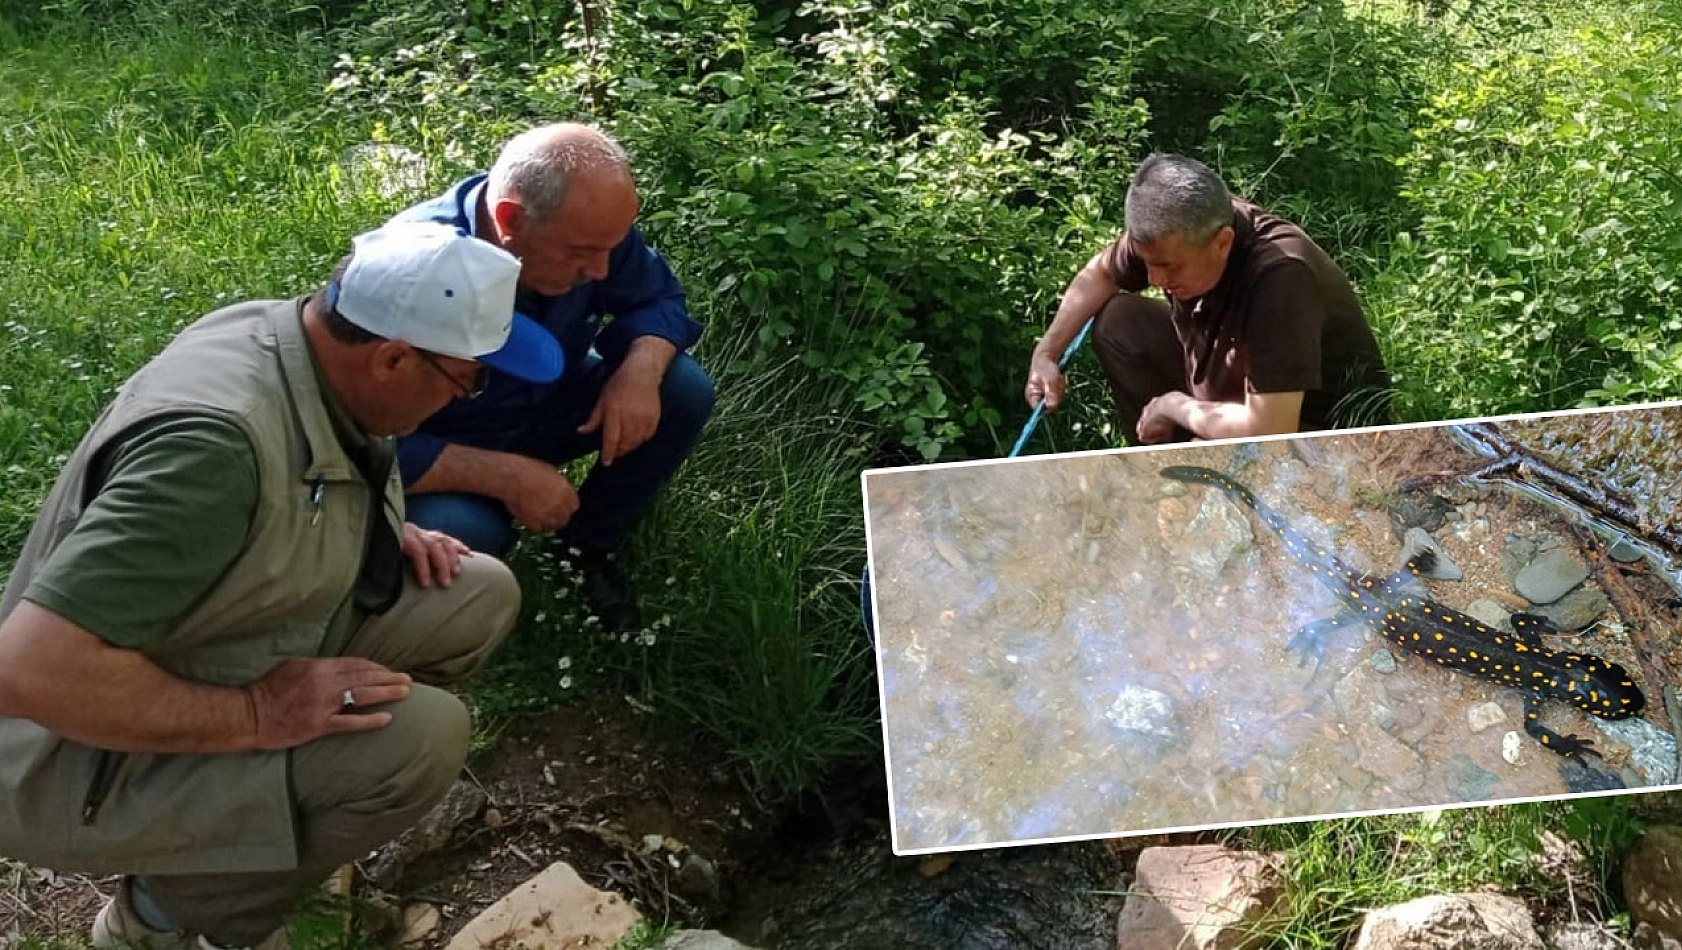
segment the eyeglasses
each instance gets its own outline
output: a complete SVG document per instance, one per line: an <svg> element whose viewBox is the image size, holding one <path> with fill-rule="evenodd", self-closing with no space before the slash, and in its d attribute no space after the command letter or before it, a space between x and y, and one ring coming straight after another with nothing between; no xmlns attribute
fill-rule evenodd
<svg viewBox="0 0 1682 950"><path fill-rule="evenodd" d="M415 348L415 352L419 354L430 366L447 379L459 390L462 399L475 399L484 392L488 381L488 367L483 364L476 364L469 382L465 384L438 361L437 355L423 349Z"/></svg>

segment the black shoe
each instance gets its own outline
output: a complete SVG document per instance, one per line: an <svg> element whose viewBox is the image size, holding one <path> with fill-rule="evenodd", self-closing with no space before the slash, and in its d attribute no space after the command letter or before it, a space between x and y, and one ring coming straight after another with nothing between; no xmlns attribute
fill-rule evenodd
<svg viewBox="0 0 1682 950"><path fill-rule="evenodd" d="M588 611L599 619L604 630L617 633L642 629L642 619L634 588L628 575L613 552L578 548L563 541L555 544L554 550L557 561L572 568L581 580L581 592Z"/></svg>

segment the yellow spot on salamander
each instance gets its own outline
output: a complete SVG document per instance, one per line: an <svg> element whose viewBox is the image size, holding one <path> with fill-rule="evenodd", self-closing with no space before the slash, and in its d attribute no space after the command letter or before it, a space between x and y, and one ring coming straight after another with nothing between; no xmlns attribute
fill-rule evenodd
<svg viewBox="0 0 1682 950"><path fill-rule="evenodd" d="M1442 641L1444 639L1444 635L1440 632L1434 634L1434 639L1438 641Z"/></svg>

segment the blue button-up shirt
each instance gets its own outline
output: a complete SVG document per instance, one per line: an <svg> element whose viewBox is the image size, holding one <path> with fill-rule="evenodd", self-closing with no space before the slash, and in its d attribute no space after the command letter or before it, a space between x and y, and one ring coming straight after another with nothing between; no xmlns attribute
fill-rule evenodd
<svg viewBox="0 0 1682 950"><path fill-rule="evenodd" d="M398 463L406 486L428 471L448 441L480 441L472 437L506 433L543 405L583 366L591 347L609 364L622 360L634 338L650 335L666 339L683 352L697 341L703 329L687 312L683 289L664 259L647 245L635 226L610 254L607 278L584 283L556 297L521 289L516 296L516 308L554 333L565 355L566 369L561 379L548 384L533 384L490 370L485 393L473 400L457 399L423 423L416 432L398 439ZM481 174L463 180L438 197L416 205L396 215L392 221L438 221L477 235L477 213L487 175Z"/></svg>

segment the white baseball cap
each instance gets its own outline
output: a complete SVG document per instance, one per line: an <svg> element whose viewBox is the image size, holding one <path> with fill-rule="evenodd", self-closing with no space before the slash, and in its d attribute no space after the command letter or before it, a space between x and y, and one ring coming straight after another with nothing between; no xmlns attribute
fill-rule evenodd
<svg viewBox="0 0 1682 950"><path fill-rule="evenodd" d="M328 304L348 321L377 336L405 343L441 355L477 361L525 381L544 383L560 377L565 363L557 339L539 324L513 309L520 261L505 250L438 222L397 222L353 238L354 256L340 280L328 289Z"/></svg>

